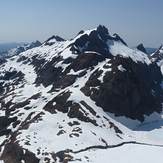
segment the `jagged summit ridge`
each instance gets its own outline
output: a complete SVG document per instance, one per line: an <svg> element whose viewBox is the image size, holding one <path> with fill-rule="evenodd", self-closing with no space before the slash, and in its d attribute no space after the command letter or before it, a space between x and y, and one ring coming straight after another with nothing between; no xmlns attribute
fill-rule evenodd
<svg viewBox="0 0 163 163"><path fill-rule="evenodd" d="M163 43L159 48L159 50L163 50Z"/></svg>
<svg viewBox="0 0 163 163"><path fill-rule="evenodd" d="M37 39L36 41L34 41L30 44L25 45L21 46L19 46L10 50L0 53L0 57L2 61L3 60L6 58L13 57L11 56L17 55L24 51L31 49L35 47L37 47L41 45L41 41L40 43Z"/></svg>
<svg viewBox="0 0 163 163"><path fill-rule="evenodd" d="M103 25L99 25L97 28L97 32L103 34L109 35L108 29L104 26Z"/></svg>
<svg viewBox="0 0 163 163"><path fill-rule="evenodd" d="M50 46L54 44L56 42L64 41L64 39L57 35L56 36L54 35L52 36L43 43L45 45L50 45Z"/></svg>
<svg viewBox="0 0 163 163"><path fill-rule="evenodd" d="M72 40L64 40L59 37L59 40L56 42L50 42L53 44L46 44L48 42L54 39L55 41L58 36L53 36L44 43L50 47L49 48L48 54L43 52L44 44L39 48L36 54L34 53L30 54L30 63L32 60L32 64L34 64L37 76L34 82L39 85L42 84L46 87L50 85L51 83L55 83L52 89L53 90L60 86L64 88L74 83L79 75L74 75L70 73L72 69L77 72L82 70L84 74L90 67L98 65L99 63L108 59L114 59L119 53L123 57L133 58L132 59L133 62L129 61L130 65L138 63L138 68L142 68L142 63L146 66L141 70L143 74L139 73L145 78L140 80L137 87L141 87L145 90L142 92L137 89L138 93L137 106L130 104L128 106L129 111L125 113L126 104L125 100L121 99L124 106L124 108L118 113L115 111L117 107L116 104L117 102L114 97L115 102L112 102L113 106L112 107L108 106L107 101L103 103L99 103L96 97L97 92L100 96L97 97L100 98L103 96L103 91L101 94L97 91L90 96L93 99L98 103L98 106L102 107L105 111L112 112L116 112L117 115L124 115L128 117L142 121L144 120L143 115L146 114L151 114L155 110L158 112L160 112L161 105L159 103L153 96L147 95L149 90L153 88L152 84L153 82L152 80L150 84L146 83L151 80L148 78L147 71L150 71L149 65L152 63L148 57L143 53L136 51L132 50L126 46L124 43L116 38L121 38L117 35L114 37L109 36L108 31L105 27L101 25L96 29L85 31L80 34ZM149 108L143 112L137 108L147 108L146 104L145 104L148 98L151 100L148 101L153 101L153 105L151 104L148 106L152 106L149 113ZM87 84L82 88L84 94L86 95L89 93L85 91L85 88L88 92ZM116 95L115 88L111 87L111 91L109 87L109 92ZM21 53L21 58L29 59L25 53ZM134 90L131 90L135 88L129 88L130 92L126 92L126 96L129 97L129 95ZM130 113L130 109L134 109L132 108L136 108L133 110L138 111L137 115L134 113L136 112ZM112 79L114 76L111 72L108 76ZM123 93L124 90L121 88L119 94ZM134 72L136 68L133 65L132 71ZM134 78L136 74L133 73L131 77ZM97 86L100 87L100 81L96 80L99 82ZM64 85L64 81L67 77L67 81ZM117 83L121 80L117 77ZM116 57L116 61L121 59L117 57ZM147 91L144 85L148 84L147 85ZM127 98L126 101L133 101ZM144 98L139 98L140 94ZM44 67L41 66L44 61ZM51 65L55 65L53 69ZM154 74L152 78L156 78ZM102 39L106 36L108 38ZM161 76L160 72L157 73ZM107 82L111 83L108 79ZM126 61L120 61L127 62L127 58ZM147 96L142 95L146 94ZM91 64L93 61L93 65ZM111 95L109 98L111 99ZM139 83L140 82L142 86Z"/></svg>
<svg viewBox="0 0 163 163"><path fill-rule="evenodd" d="M157 64L160 68L163 76L163 45L162 45L158 48L160 49L158 49L153 53L150 55L151 60L156 63L157 63Z"/></svg>
<svg viewBox="0 0 163 163"><path fill-rule="evenodd" d="M90 30L85 30L87 31L81 30L78 34L78 35L85 34L91 37L96 37L101 39L106 42L108 39L118 41L120 41L127 46L127 45L121 37L116 34L113 34L113 36L110 36L109 33L108 29L104 26L103 25L99 25L97 28Z"/></svg>
<svg viewBox="0 0 163 163"><path fill-rule="evenodd" d="M147 53L145 48L142 43L140 44L139 45L134 48L138 50L139 50L145 53Z"/></svg>
<svg viewBox="0 0 163 163"><path fill-rule="evenodd" d="M162 45L158 48L160 49L158 49L153 53L150 55L152 58L158 61L163 59L163 45Z"/></svg>
<svg viewBox="0 0 163 163"><path fill-rule="evenodd" d="M30 44L33 45L35 47L37 47L41 45L41 42L37 40L35 41L34 41Z"/></svg>
<svg viewBox="0 0 163 163"><path fill-rule="evenodd" d="M105 148L122 145L124 143L133 143L137 142L139 137L135 137L135 131L131 130L146 120L146 117L154 116L159 117L162 110L162 98L163 92L161 84L163 80L159 65L151 60L148 56L139 50L131 49L126 45L118 35L110 36L107 28L101 25L94 29L82 31L74 38L70 40L64 40L58 36L53 36L38 47L25 51L6 60L5 63L0 64L0 99L1 103L0 107L1 113L0 119L4 125L0 126L1 144L1 152L0 159L6 163L8 162L19 163L23 162L31 163L33 160L35 163L52 162L65 162L76 161L73 155L93 149ZM130 128L124 126L115 120L118 116L134 125ZM87 154L85 158L89 162L89 157Z"/></svg>

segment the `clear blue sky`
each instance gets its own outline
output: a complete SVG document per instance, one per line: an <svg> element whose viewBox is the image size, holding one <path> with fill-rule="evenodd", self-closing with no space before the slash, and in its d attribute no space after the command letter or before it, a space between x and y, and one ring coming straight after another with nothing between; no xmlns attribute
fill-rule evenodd
<svg viewBox="0 0 163 163"><path fill-rule="evenodd" d="M73 38L80 30L85 29L89 29L97 27L100 24L104 25L108 28L110 35L117 33L126 41L129 46L134 46L142 42L146 46L155 47L159 47L163 42L163 0L0 0L0 43L13 42L31 42L35 40L45 41L48 38L53 35L58 35L66 39Z"/></svg>

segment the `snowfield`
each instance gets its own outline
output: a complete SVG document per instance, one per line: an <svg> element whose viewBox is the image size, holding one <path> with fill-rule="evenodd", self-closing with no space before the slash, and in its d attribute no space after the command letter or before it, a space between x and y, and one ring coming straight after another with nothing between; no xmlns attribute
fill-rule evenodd
<svg viewBox="0 0 163 163"><path fill-rule="evenodd" d="M68 163L97 163L101 162L124 163L128 162L135 163L142 163L146 162L150 163L162 161L163 147L163 112L159 114L155 112L149 116L144 115L145 120L142 124L139 120L134 120L121 116L117 117L112 113L105 112L102 107L98 106L89 95L85 95L82 91L82 89L93 74L100 72L97 78L100 83L104 83L104 78L107 73L114 73L109 57L99 61L96 65L75 71L71 68L68 72L68 66L72 63L67 61L68 59L73 60L77 58L77 54L71 51L70 45L85 34L89 35L93 30L88 30L78 35L71 40L57 42L55 39L48 41L49 45L42 44L42 45L26 51L9 59L4 63L0 65L0 81L5 89L0 96L1 100L0 107L0 114L1 118L5 117L12 119L16 118L16 125L13 121L5 128L15 134L3 135L0 138L1 147L0 156L0 163L8 163L1 158L6 146L12 142L20 146L25 155L27 150L34 154L37 159L38 157L40 163L55 163L63 162L63 160ZM77 76L72 84L64 87L53 87L55 82L47 86L36 82L39 76L38 72L42 72L48 63L50 63L55 58L56 60L51 67L58 69L61 68L63 74L67 71L67 76ZM120 54L125 58L130 58L136 63L140 62L149 66L152 62L145 53L131 49L119 41L107 40L108 51L114 56ZM65 103L71 102L71 105L75 107L78 103L78 113L74 117L70 118L69 112L72 110L70 105L66 112L57 109L51 110L60 104L56 99L61 99L66 97ZM127 71L120 63L116 68L123 74ZM84 51L83 54L95 54L101 56L100 52ZM88 41L83 47L74 47L81 51L89 45ZM39 67L31 62L43 60ZM89 90L97 90L100 88L96 85ZM8 79L7 73L16 73ZM45 109L49 103L51 111ZM20 163L26 163L23 158ZM20 76L15 76L19 74L20 72ZM56 59L58 56L59 60ZM101 41L102 39L99 35Z"/></svg>
<svg viewBox="0 0 163 163"><path fill-rule="evenodd" d="M145 163L143 162L151 163L156 162L158 163L162 161L162 156L163 148L161 147L151 146L132 144L127 144L122 146L110 149L91 149L85 152L83 152L76 154L72 154L73 158L74 156L74 161L71 161L69 162L82 163L80 162L85 163L89 162L94 163L104 162L121 163L125 163L129 162L136 163Z"/></svg>

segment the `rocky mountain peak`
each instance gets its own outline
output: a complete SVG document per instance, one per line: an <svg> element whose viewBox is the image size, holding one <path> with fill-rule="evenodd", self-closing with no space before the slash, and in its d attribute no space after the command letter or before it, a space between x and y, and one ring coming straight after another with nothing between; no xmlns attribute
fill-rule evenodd
<svg viewBox="0 0 163 163"><path fill-rule="evenodd" d="M33 48L36 47L40 46L42 43L40 41L36 40L36 41L31 42L33 43L22 45L17 47L4 52L0 53L0 56L1 60L5 60L5 58L9 58L16 55L20 54L20 53Z"/></svg>
<svg viewBox="0 0 163 163"><path fill-rule="evenodd" d="M37 41L34 41L30 44L23 47L25 47L25 51L26 50L36 47L40 46L42 43L40 41L36 40Z"/></svg>
<svg viewBox="0 0 163 163"><path fill-rule="evenodd" d="M54 35L52 36L48 39L46 40L47 42L53 39L55 39L57 41L64 41L64 39L57 35Z"/></svg>
<svg viewBox="0 0 163 163"><path fill-rule="evenodd" d="M159 48L159 50L163 50L163 43Z"/></svg>
<svg viewBox="0 0 163 163"><path fill-rule="evenodd" d="M111 38L116 41L120 41L125 45L127 46L127 44L119 35L115 33L115 34L112 35L115 37Z"/></svg>
<svg viewBox="0 0 163 163"><path fill-rule="evenodd" d="M84 32L84 30L83 30L79 31L79 33L77 35L83 34Z"/></svg>
<svg viewBox="0 0 163 163"><path fill-rule="evenodd" d="M160 49L158 49L153 53L149 56L154 60L152 61L158 62L162 60L163 58L163 45L162 45L158 48ZM162 62L161 61L161 63L162 63Z"/></svg>
<svg viewBox="0 0 163 163"><path fill-rule="evenodd" d="M103 25L99 25L97 28L97 32L100 34L104 34L109 35L108 29L104 26Z"/></svg>
<svg viewBox="0 0 163 163"><path fill-rule="evenodd" d="M75 42L71 44L72 48L71 49L72 51L78 53L86 51L95 51L99 53L105 57L107 58L111 58L113 57L110 52L109 49L109 43L113 44L115 42L119 42L126 46L128 45L125 42L119 35L115 34L112 36L110 36L108 30L105 26L99 25L97 28L90 30L83 31L83 30L79 32L77 36L73 39L75 39Z"/></svg>
<svg viewBox="0 0 163 163"><path fill-rule="evenodd" d="M145 53L147 53L145 48L142 43L137 46L135 48Z"/></svg>
<svg viewBox="0 0 163 163"><path fill-rule="evenodd" d="M134 143L136 146L137 140L141 136L136 137L135 130L139 131L137 127L143 127L145 120L151 116L153 118L161 117L163 98L163 79L160 65L156 62L152 62L148 56L138 50L129 48L122 38L115 34L111 37L105 27L101 25L95 29L82 31L74 38L66 41L58 36L53 36L45 41L41 46L20 53L11 58L6 59L6 62L0 64L0 99L1 103L0 108L0 146L1 150L0 155L0 159L5 163L20 163L24 162L28 163L59 162L70 162L74 161L83 162L92 162L89 157L92 152L98 153L103 150L110 151L115 148L127 143ZM82 159L75 159L76 155L84 153ZM122 124L126 122L132 127ZM121 119L123 123L119 123L118 119ZM160 125L156 128L161 128Z"/></svg>
<svg viewBox="0 0 163 163"><path fill-rule="evenodd" d="M36 40L37 41L32 41L34 42L30 43L36 47L41 45L42 43L40 41Z"/></svg>
<svg viewBox="0 0 163 163"><path fill-rule="evenodd" d="M59 42L64 41L64 39L57 35L54 35L52 36L46 40L43 44L46 45L50 45L50 46L54 44L55 42Z"/></svg>

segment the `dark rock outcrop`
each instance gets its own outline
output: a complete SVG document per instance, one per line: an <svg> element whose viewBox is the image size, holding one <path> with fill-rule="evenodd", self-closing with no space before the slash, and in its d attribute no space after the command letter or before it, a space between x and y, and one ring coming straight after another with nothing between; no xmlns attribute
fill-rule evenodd
<svg viewBox="0 0 163 163"><path fill-rule="evenodd" d="M159 112L160 113L162 109L162 105L161 104L148 90L143 76L142 73L138 67L132 60L128 58L124 58L118 55L113 59L108 62L113 65L111 66L112 70L113 71L107 71L103 79L103 82L99 84L100 80L99 83L97 79L99 77L101 73L100 72L96 72L90 76L90 77L86 84L82 89L85 95L90 96L92 100L96 101L96 104L104 109L105 111L110 112L115 114L115 116L124 116L142 121L144 120L144 114L149 115L155 111ZM125 70L123 72L118 69L118 65L122 65ZM99 85L99 89L90 89L90 87L95 87Z"/></svg>
<svg viewBox="0 0 163 163"><path fill-rule="evenodd" d="M145 53L147 53L145 47L144 48L143 44L139 44L136 48L141 51Z"/></svg>
<svg viewBox="0 0 163 163"><path fill-rule="evenodd" d="M5 163L21 163L22 161L22 160L27 163L38 163L41 161L35 156L36 155L28 150L23 150L23 148L18 145L18 144L13 141L12 141L6 145L5 148L5 149L1 157Z"/></svg>
<svg viewBox="0 0 163 163"><path fill-rule="evenodd" d="M53 36L46 40L43 44L43 45L47 45L52 46L56 41L61 42L59 41L64 41L64 39L58 36L53 35ZM53 41L52 42L52 40L53 40Z"/></svg>
<svg viewBox="0 0 163 163"><path fill-rule="evenodd" d="M69 149L65 146L63 150L54 145L56 140L59 141L66 137L71 139L70 143L73 143L74 137L87 136L86 130L90 131L88 135L95 136L98 142L104 144L104 146L94 146L98 148L115 147L120 145L107 145L111 141L105 140L109 133L113 134L118 141L124 141L125 132L121 131L108 115L103 112L108 112L112 113L116 116L122 116L143 122L145 114L148 116L155 112L159 113L162 111L163 95L163 90L162 85L163 79L160 65L163 58L162 52L163 48L162 46L150 57L137 50L145 51L142 44L135 49L131 50L122 38L116 34L110 36L107 28L100 24L96 29L85 32L85 31L79 32L78 37L73 40L64 42L64 40L58 36L53 36L47 40L38 48L29 51L4 61L0 62L0 109L2 113L0 117L0 136L6 137L0 146L1 150L0 160L2 160L6 163L17 163L24 162L28 163L51 162L56 162L58 157L62 162L75 161L71 157L67 156ZM116 54L116 48L122 48L121 54ZM99 134L102 131L106 132L105 138ZM77 141L71 148L75 147L80 148ZM23 46L17 50L23 51ZM68 136L59 137L66 133ZM35 42L38 47L40 42ZM81 142L83 147L86 143ZM48 138L53 138L54 135L54 141ZM55 147L51 148L50 143ZM86 147L87 150L93 147ZM52 149L52 152L47 151Z"/></svg>
<svg viewBox="0 0 163 163"><path fill-rule="evenodd" d="M154 53L150 55L150 58L154 59L154 60L156 63L160 61L161 60L163 60L163 45L162 45L158 48L160 49L157 49Z"/></svg>

